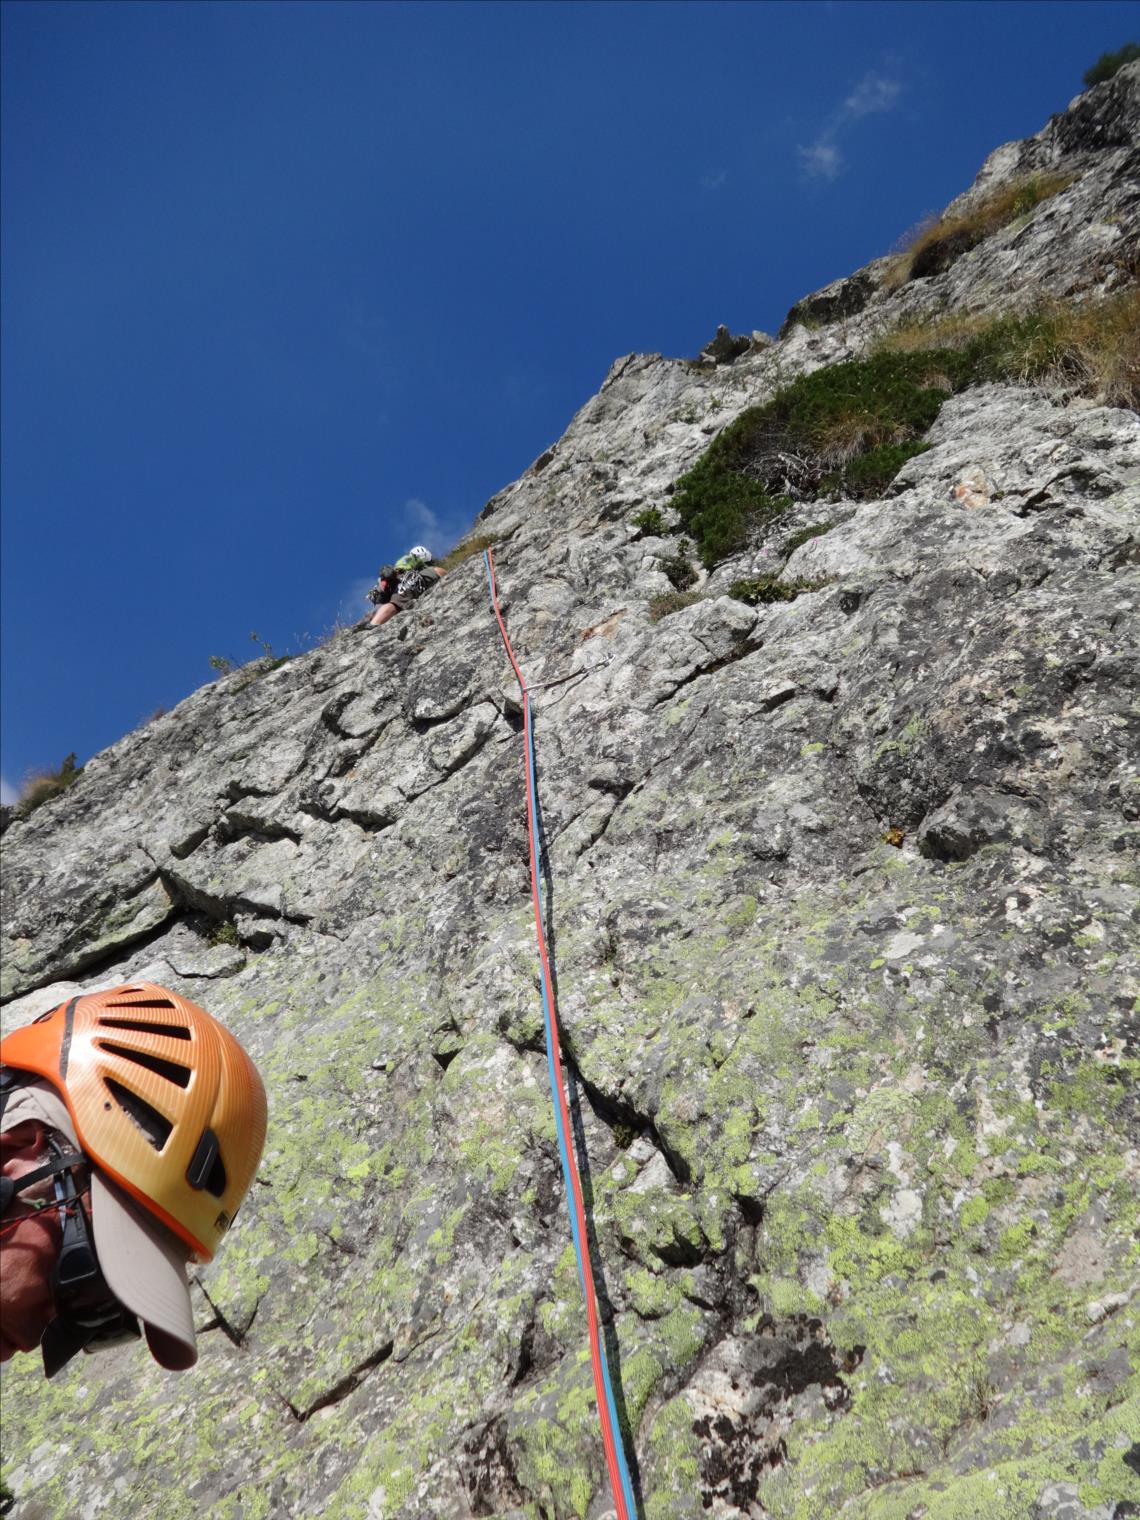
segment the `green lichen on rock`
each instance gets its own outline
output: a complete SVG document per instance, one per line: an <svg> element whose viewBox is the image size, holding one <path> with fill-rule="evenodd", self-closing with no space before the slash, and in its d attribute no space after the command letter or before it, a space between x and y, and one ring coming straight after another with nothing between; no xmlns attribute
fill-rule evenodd
<svg viewBox="0 0 1140 1520"><path fill-rule="evenodd" d="M1137 323L1084 299L1061 321L983 313L1021 259L1088 297L1116 278L1138 214L1115 148L1136 69L1056 119L1026 152L1081 159L1082 176L1015 240L999 232L895 305L876 267L812 304L819 326L712 368L638 356L623 361L555 450L487 507L538 732L544 890L570 1108L610 1369L648 1520L686 1520L752 1505L781 1520L1052 1519L1134 1501L1138 1355L1136 805L1128 607L1135 601L1135 420L1114 409L1131 383L1122 369L1095 405L1076 407L999 382L1015 370L1088 393L1073 347L1086 316L1130 354ZM66 796L5 832L6 877L16 885L5 990L70 998L69 976L152 977L209 1006L249 1047L271 1094L269 1139L259 1177L216 1261L193 1272L202 1361L191 1377L166 1376L136 1347L81 1360L49 1386L30 1365L5 1368L5 1481L39 1520L73 1520L77 1471L91 1514L420 1520L427 1515L591 1516L609 1503L581 1293L549 1094L530 887L518 703L475 559L379 645L347 634L248 685L223 681L92 762ZM678 505L699 522L706 565L760 529L818 592L745 609L722 591L759 564L714 572L699 604L651 626L636 589L651 569L625 526L648 492L689 471ZM820 524L784 499L834 490L857 497ZM203 947L203 927L233 922L242 953ZM882 331L904 314L890 341L923 353L876 359ZM708 417L731 422L694 469Z"/></svg>

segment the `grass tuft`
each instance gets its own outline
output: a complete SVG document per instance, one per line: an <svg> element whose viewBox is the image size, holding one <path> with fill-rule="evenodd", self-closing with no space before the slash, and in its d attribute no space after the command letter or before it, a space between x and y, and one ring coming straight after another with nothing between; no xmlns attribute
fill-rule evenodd
<svg viewBox="0 0 1140 1520"><path fill-rule="evenodd" d="M693 604L702 599L700 593L683 591L674 591L654 596L648 603L649 620L654 623Z"/></svg>
<svg viewBox="0 0 1140 1520"><path fill-rule="evenodd" d="M1069 175L1034 176L1000 187L969 211L954 217L937 219L920 227L913 241L888 272L883 282L885 291L895 290L911 279L931 277L945 271L962 255L1002 228L1068 188L1077 176Z"/></svg>
<svg viewBox="0 0 1140 1520"><path fill-rule="evenodd" d="M1019 383L1053 386L1076 391L1105 405L1140 410L1140 288L1135 287L1100 302L1064 305L1060 302L1043 307L1026 319L997 327L991 337L991 362L1004 378Z"/></svg>
<svg viewBox="0 0 1140 1520"><path fill-rule="evenodd" d="M814 538L823 536L830 531L836 525L831 521L825 521L809 525L786 539L781 546L781 552L784 557L788 557L797 549Z"/></svg>
<svg viewBox="0 0 1140 1520"><path fill-rule="evenodd" d="M907 323L884 336L877 351L904 354L939 347L967 354L979 379L1003 380L1073 391L1107 405L1140 410L1140 287L1133 287L1099 301L1080 303L1050 302L1023 316L985 316L978 314L956 314L923 323Z"/></svg>
<svg viewBox="0 0 1140 1520"><path fill-rule="evenodd" d="M477 554L481 554L488 548L493 547L497 540L494 535L476 534L462 540L439 562L438 567L445 573L453 571L456 567Z"/></svg>
<svg viewBox="0 0 1140 1520"><path fill-rule="evenodd" d="M27 781L15 807L16 815L22 819L27 817L41 805L59 796L73 785L82 773L84 767L76 765L76 756L73 752L64 758L57 770L34 774Z"/></svg>

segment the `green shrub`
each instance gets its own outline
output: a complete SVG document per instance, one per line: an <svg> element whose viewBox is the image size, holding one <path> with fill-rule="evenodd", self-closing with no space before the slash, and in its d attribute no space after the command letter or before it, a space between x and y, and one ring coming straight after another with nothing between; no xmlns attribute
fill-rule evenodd
<svg viewBox="0 0 1140 1520"><path fill-rule="evenodd" d="M878 495L933 423L947 393L965 385L972 376L972 358L963 352L937 350L916 352L881 352L868 359L831 366L797 378L767 403L744 412L718 436L694 468L679 480L673 504L707 568L746 547L759 527L784 515L792 502L788 491L808 500L831 491L859 498ZM860 469L855 463L872 455Z"/></svg>
<svg viewBox="0 0 1140 1520"><path fill-rule="evenodd" d="M15 809L19 817L26 818L38 807L60 795L74 784L82 773L83 767L76 765L76 754L72 752L64 758L57 770L33 775L27 782Z"/></svg>
<svg viewBox="0 0 1140 1520"><path fill-rule="evenodd" d="M771 574L751 579L738 580L731 585L729 595L752 606L794 601L802 593L819 589L827 583L822 580L797 580L790 582L782 582L777 575Z"/></svg>
<svg viewBox="0 0 1140 1520"><path fill-rule="evenodd" d="M676 591L685 591L695 584L699 574L688 556L693 552L693 546L687 538L681 538L676 555L659 558L658 564L673 586Z"/></svg>
<svg viewBox="0 0 1140 1520"><path fill-rule="evenodd" d="M235 924L229 920L222 920L213 926L207 935L207 942L211 947L222 946L238 946L240 942Z"/></svg>
<svg viewBox="0 0 1140 1520"><path fill-rule="evenodd" d="M650 620L654 623L702 599L700 593L691 592L675 591L658 595L650 599L648 606Z"/></svg>
<svg viewBox="0 0 1140 1520"><path fill-rule="evenodd" d="M832 494L867 500L882 494L903 464L928 446L922 441L948 395L986 381L1062 385L1110 405L1140 409L1140 290L1134 287L1099 302L1053 303L1027 314L986 318L956 315L924 324L908 324L887 335L868 359L833 365L799 377L763 405L746 410L716 438L692 470L679 479L672 503L707 569L749 545L761 527L787 512L793 494L808 501ZM788 540L786 554L805 539Z"/></svg>
<svg viewBox="0 0 1140 1520"><path fill-rule="evenodd" d="M1110 80L1122 66L1140 57L1140 43L1130 42L1114 53L1103 53L1096 63L1085 72L1083 81L1087 88Z"/></svg>
<svg viewBox="0 0 1140 1520"><path fill-rule="evenodd" d="M649 507L634 515L630 520L630 525L637 530L640 536L660 536L666 532L666 525L664 515L657 507Z"/></svg>
<svg viewBox="0 0 1140 1520"><path fill-rule="evenodd" d="M922 441L906 444L885 444L873 449L851 461L842 472L836 472L824 479L821 488L824 493L839 492L862 500L880 496L909 459L929 449L930 445Z"/></svg>
<svg viewBox="0 0 1140 1520"><path fill-rule="evenodd" d="M722 559L746 546L756 525L764 520L777 517L791 502L785 497L774 498L756 481L735 471L727 459L712 454L711 449L695 467L678 481L678 494L673 503L680 515L682 524L695 540L699 556L706 568L711 568Z"/></svg>

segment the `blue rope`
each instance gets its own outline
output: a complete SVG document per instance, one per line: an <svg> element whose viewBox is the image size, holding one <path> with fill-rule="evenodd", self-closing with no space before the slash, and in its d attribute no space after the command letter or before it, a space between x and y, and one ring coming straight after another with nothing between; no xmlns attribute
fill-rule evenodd
<svg viewBox="0 0 1140 1520"><path fill-rule="evenodd" d="M540 985L543 1011L547 1067L560 1161L580 1282L584 1296L588 1291L586 1272L586 1256L575 1206L571 1154L571 1138L566 1132L556 1094L561 1079L554 1058L556 1016L553 1004L553 989L548 985L544 957ZM535 752L531 700L520 671L511 653L511 658L522 689L524 725L527 743L527 781L530 846L539 912L537 931L544 939L545 903L542 890ZM608 1416L627 1514L632 1518L637 1514L603 1337L599 1327L598 1350ZM492 605L496 605L495 588L489 553L483 553Z"/></svg>
<svg viewBox="0 0 1140 1520"><path fill-rule="evenodd" d="M606 1399L627 1509L630 1516L637 1514L604 1342L604 1336L599 1336L599 1349ZM569 1206L572 1192L568 1151L571 1138L565 1134L558 1103L553 1103L561 1163L580 1281L585 1292L585 1263L576 1210ZM528 739L527 767L531 806L532 845L536 863L541 861L537 821L538 817L533 728L529 695L527 695L525 717ZM541 983L545 1030L548 1073L552 1089L559 1077L554 1064L551 1026L554 1015L549 999L546 981L544 976ZM540 907L545 918L541 881L541 869L536 874Z"/></svg>

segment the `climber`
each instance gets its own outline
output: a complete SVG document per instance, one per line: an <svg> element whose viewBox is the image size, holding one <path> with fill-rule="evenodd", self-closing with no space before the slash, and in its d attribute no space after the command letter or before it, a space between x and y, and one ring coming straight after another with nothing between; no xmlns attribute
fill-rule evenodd
<svg viewBox="0 0 1140 1520"><path fill-rule="evenodd" d="M164 1368L181 1371L193 1366L198 1357L186 1266L211 1259L253 1180L266 1135L266 1099L259 1073L236 1039L204 1010L155 984L141 983L74 998L0 1040L0 1362L40 1347L46 1377L52 1377L79 1351L93 1352L145 1335L151 1355Z"/></svg>
<svg viewBox="0 0 1140 1520"><path fill-rule="evenodd" d="M413 548L393 565L381 568L377 585L368 592L369 600L376 605L376 610L361 626L380 627L400 611L409 609L415 600L437 584L444 574L443 570L431 565L432 557L429 549L421 545Z"/></svg>

